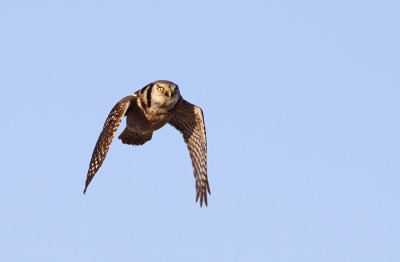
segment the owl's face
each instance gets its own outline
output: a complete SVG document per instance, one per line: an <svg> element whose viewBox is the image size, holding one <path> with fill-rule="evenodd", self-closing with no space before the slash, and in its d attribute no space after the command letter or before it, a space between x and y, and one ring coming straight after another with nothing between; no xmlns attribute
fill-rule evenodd
<svg viewBox="0 0 400 262"><path fill-rule="evenodd" d="M169 107L173 107L178 101L180 97L180 94L179 89L177 85L171 82L167 81L155 81L151 92L152 94L151 98L152 102L152 105L156 106Z"/></svg>

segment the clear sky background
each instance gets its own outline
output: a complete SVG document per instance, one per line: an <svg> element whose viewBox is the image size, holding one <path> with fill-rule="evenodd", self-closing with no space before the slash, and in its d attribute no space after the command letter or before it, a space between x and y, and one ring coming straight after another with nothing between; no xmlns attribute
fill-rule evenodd
<svg viewBox="0 0 400 262"><path fill-rule="evenodd" d="M400 261L400 165L400 123L400 68L399 1L243 1L0 1L0 105L1 113L0 146L0 261L346 261ZM208 140L209 179L212 193L207 209L195 203L195 186L189 154L181 136L173 127L167 126L156 132L150 142L140 147L127 146L115 139L102 167L91 184L86 195L82 194L92 151L108 113L119 99L158 79L168 79L180 85L182 97L204 109Z"/></svg>

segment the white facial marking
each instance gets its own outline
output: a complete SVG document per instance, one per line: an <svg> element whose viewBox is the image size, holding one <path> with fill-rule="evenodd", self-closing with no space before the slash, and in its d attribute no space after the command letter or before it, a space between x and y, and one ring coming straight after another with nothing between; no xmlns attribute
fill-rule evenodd
<svg viewBox="0 0 400 262"><path fill-rule="evenodd" d="M167 110L171 108L176 104L180 97L179 91L175 93L173 97L169 97L165 94L169 91L173 92L172 91L172 89L169 84L161 83L157 83L152 91L153 91L151 99L151 108L154 113L161 111ZM161 92L157 89L160 87L164 88L163 92Z"/></svg>

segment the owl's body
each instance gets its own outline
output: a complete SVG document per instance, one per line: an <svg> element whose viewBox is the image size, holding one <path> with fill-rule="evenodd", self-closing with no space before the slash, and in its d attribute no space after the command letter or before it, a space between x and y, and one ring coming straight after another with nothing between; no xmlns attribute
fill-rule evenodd
<svg viewBox="0 0 400 262"><path fill-rule="evenodd" d="M194 169L194 174L196 181L196 189L197 193L196 202L200 196L200 205L202 205L203 199L207 206L207 191L210 192L207 176L207 156L206 135L202 110L198 107L187 102L181 97L178 86L170 81L157 81L149 84L140 90L131 95L124 98L117 103L111 111L104 125L103 130L99 137L92 155L86 182L84 193L86 192L87 187L103 162L116 131L123 117L126 116L126 127L119 137L124 144L137 145L142 145L151 139L154 131L169 123L181 132L188 147Z"/></svg>
<svg viewBox="0 0 400 262"><path fill-rule="evenodd" d="M153 87L147 86L136 92L130 97L131 103L129 108L126 113L127 119L127 126L126 128L134 132L145 133L154 131L165 125L173 117L174 110L180 101L181 98L178 90L171 86L171 97L168 102L159 101L152 95L147 95L158 91L154 91L154 88L160 88L156 83ZM168 92L165 87L162 87L166 93L161 95L168 95Z"/></svg>

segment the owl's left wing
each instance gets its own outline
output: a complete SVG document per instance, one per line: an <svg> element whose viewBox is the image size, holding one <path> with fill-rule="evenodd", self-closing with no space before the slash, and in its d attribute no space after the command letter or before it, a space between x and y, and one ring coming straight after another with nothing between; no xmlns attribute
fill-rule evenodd
<svg viewBox="0 0 400 262"><path fill-rule="evenodd" d="M85 186L83 193L86 193L87 188L94 176L101 166L105 158L112 141L121 121L129 107L132 101L136 97L132 96L127 96L119 101L113 108L109 114L106 120L101 133L98 139L93 152L90 163Z"/></svg>
<svg viewBox="0 0 400 262"><path fill-rule="evenodd" d="M204 201L207 207L207 190L209 194L211 194L207 176L207 148L206 133L202 109L182 99L177 106L176 111L169 123L182 133L185 141L190 152L190 156L192 161L192 165L194 169L194 176L196 180L196 203L200 197L200 207Z"/></svg>

